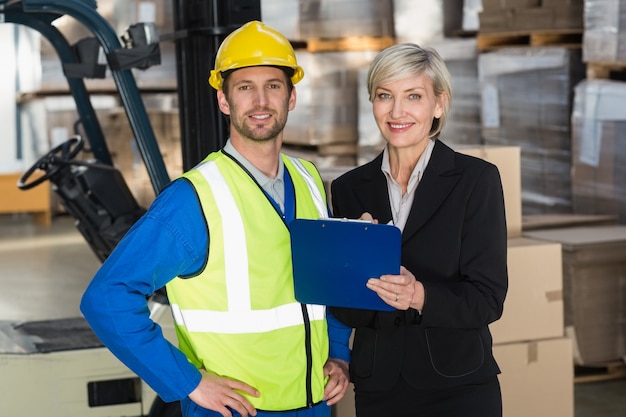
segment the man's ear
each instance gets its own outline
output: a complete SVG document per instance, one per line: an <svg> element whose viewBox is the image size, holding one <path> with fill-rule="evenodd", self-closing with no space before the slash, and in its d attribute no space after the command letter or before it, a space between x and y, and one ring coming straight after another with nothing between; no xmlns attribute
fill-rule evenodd
<svg viewBox="0 0 626 417"><path fill-rule="evenodd" d="M290 111L294 110L296 103L296 96L297 96L295 87L293 87L291 92L289 100L288 109Z"/></svg>
<svg viewBox="0 0 626 417"><path fill-rule="evenodd" d="M225 115L230 115L230 109L229 104L223 91L221 89L217 91L217 99L218 105L222 113L227 114Z"/></svg>

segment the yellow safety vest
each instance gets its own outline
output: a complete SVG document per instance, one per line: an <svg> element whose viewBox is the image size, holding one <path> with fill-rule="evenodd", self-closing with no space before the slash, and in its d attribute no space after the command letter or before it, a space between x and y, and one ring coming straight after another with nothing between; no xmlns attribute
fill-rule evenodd
<svg viewBox="0 0 626 417"><path fill-rule="evenodd" d="M299 304L294 297L289 229L257 183L235 162L221 151L210 154L198 167L182 175L193 184L199 197L209 232L209 254L206 266L198 275L191 278L177 277L166 286L175 321L180 348L195 365L219 375L243 381L259 390L260 398L246 397L259 410L276 411L291 410L309 406L322 400L325 382L322 368L328 356L329 341L324 306ZM282 155L285 166L291 176L295 191L296 217L314 219L328 216L324 187L318 172L311 163Z"/></svg>

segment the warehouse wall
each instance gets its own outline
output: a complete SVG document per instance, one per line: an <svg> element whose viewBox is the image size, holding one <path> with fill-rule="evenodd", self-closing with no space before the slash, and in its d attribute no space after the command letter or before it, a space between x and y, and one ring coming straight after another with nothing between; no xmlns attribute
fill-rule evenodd
<svg viewBox="0 0 626 417"><path fill-rule="evenodd" d="M43 109L28 105L27 101L23 100L24 94L35 91L39 88L41 77L40 38L38 33L21 25L0 24L0 58L3 62L0 66L0 124L3 130L0 136L0 172L18 172L28 167L48 147L43 128Z"/></svg>

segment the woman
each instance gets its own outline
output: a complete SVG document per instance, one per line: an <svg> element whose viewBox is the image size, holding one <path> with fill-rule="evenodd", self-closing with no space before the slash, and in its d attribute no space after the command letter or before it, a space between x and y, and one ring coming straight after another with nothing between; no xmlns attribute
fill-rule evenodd
<svg viewBox="0 0 626 417"><path fill-rule="evenodd" d="M450 76L444 62L435 50L411 44L398 44L385 49L374 60L368 72L368 89L376 122L387 143L382 153L372 161L341 176L331 186L332 203L335 217L368 218L380 223L392 223L402 230L402 265L400 275L384 275L377 279L370 279L367 286L397 311L389 312L334 308L333 312L339 320L355 329L350 373L355 389L357 417L403 416L470 417L498 417L502 415L501 393L497 377L500 371L492 353L492 340L488 325L501 317L507 287L507 236L502 186L498 169L486 161L455 152L439 139L449 111L452 96Z"/></svg>

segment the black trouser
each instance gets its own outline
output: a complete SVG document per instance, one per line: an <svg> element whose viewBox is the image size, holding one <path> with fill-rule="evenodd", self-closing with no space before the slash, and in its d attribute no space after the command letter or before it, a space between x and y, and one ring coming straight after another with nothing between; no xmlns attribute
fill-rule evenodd
<svg viewBox="0 0 626 417"><path fill-rule="evenodd" d="M416 390L401 379L392 390L383 392L355 391L356 413L357 417L496 417L502 417L502 402L500 386L497 377L493 378L481 384L468 385L442 390Z"/></svg>

